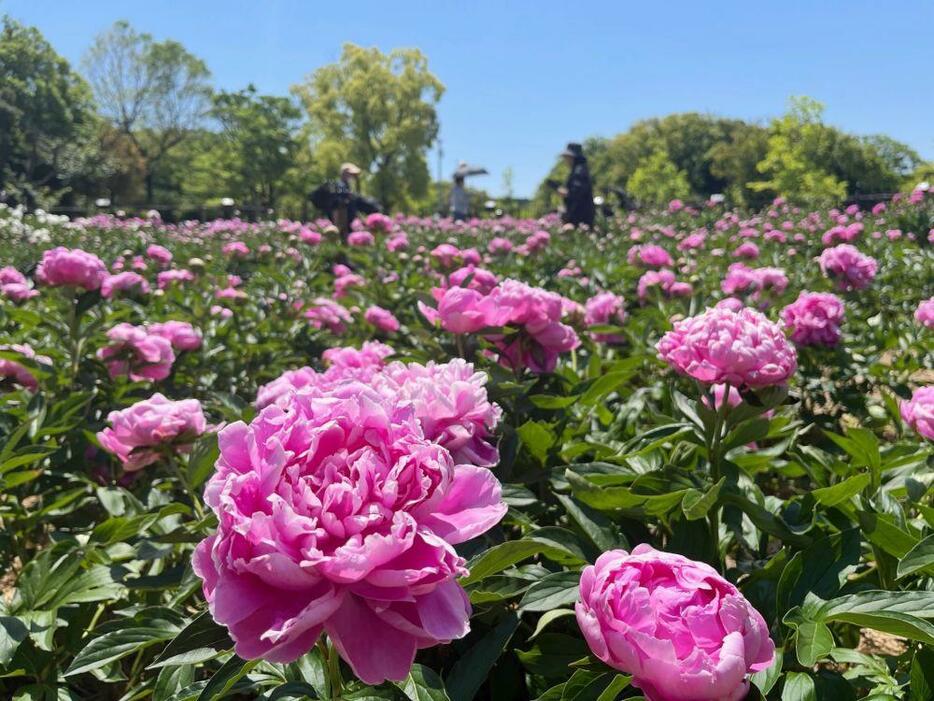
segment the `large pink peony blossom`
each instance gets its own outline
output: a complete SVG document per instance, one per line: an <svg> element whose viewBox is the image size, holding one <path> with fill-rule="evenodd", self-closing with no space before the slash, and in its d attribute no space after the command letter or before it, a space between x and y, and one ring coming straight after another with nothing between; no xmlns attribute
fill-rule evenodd
<svg viewBox="0 0 934 701"><path fill-rule="evenodd" d="M904 422L922 436L934 442L934 386L926 386L915 390L910 400L904 400L900 402L900 412Z"/></svg>
<svg viewBox="0 0 934 701"><path fill-rule="evenodd" d="M97 357L104 362L112 379L128 375L131 380L136 381L165 379L170 373L175 357L171 342L167 338L150 332L146 327L132 325L123 321L106 333L110 343L97 351Z"/></svg>
<svg viewBox="0 0 934 701"><path fill-rule="evenodd" d="M413 402L391 398L358 382L345 382L328 391L291 391L284 406L274 404L262 409L249 425L238 421L219 434L220 457L204 498L219 518L218 532L199 543L192 561L214 619L228 628L240 657L288 663L310 650L324 630L358 677L370 685L407 676L417 650L462 637L469 631L470 601L456 579L466 573L465 562L452 547L485 532L500 520L506 511L498 481L487 468L456 464L447 449L425 437Z"/></svg>
<svg viewBox="0 0 934 701"><path fill-rule="evenodd" d="M372 305L365 310L364 319L381 331L388 333L393 333L399 330L400 324L397 318L388 310L376 305Z"/></svg>
<svg viewBox="0 0 934 701"><path fill-rule="evenodd" d="M110 412L107 419L110 426L97 434L101 446L119 459L127 472L138 470L157 461L164 451L183 452L188 450L195 439L206 431L207 425L199 400L193 399L171 401L158 392L148 399L138 402L123 410Z"/></svg>
<svg viewBox="0 0 934 701"><path fill-rule="evenodd" d="M36 279L47 286L81 288L88 291L99 289L108 272L104 262L95 255L80 249L70 249L63 247L59 247L45 251L36 271Z"/></svg>
<svg viewBox="0 0 934 701"><path fill-rule="evenodd" d="M792 341L800 345L813 345L834 346L839 342L841 334L840 327L844 317L844 302L838 297L830 293L818 293L802 291L794 302L783 309L781 315L785 325L791 332Z"/></svg>
<svg viewBox="0 0 934 701"><path fill-rule="evenodd" d="M620 325L627 319L624 297L608 292L602 292L587 300L585 307L585 316L584 321L587 326L612 325ZM620 343L626 338L618 334L595 333L591 335L596 342L609 343Z"/></svg>
<svg viewBox="0 0 934 701"><path fill-rule="evenodd" d="M724 308L711 308L700 314L675 323L674 328L665 334L656 347L662 359L679 372L706 384L725 383L738 387L761 387L785 383L797 368L796 350L786 339L780 327L755 310L744 308L737 312Z"/></svg>
<svg viewBox="0 0 934 701"><path fill-rule="evenodd" d="M394 353L394 348L379 342L369 341L364 343L360 349L352 347L337 347L328 349L323 352L322 357L327 365L335 370L347 370L367 368L381 368L385 365L384 360Z"/></svg>
<svg viewBox="0 0 934 701"><path fill-rule="evenodd" d="M849 244L841 244L835 247L824 249L819 258L819 265L824 275L835 280L838 287L843 290L861 290L869 286L877 272L877 262L874 258L864 255L856 248Z"/></svg>
<svg viewBox="0 0 934 701"><path fill-rule="evenodd" d="M582 572L579 601L576 606L576 619L593 654L605 663L632 676L632 683L653 701L740 701L749 690L748 674L767 669L774 663L775 648L764 620L736 588L708 565L678 555L661 552L641 543L630 554L622 550L606 552Z"/></svg>
<svg viewBox="0 0 934 701"><path fill-rule="evenodd" d="M932 298L922 301L917 308L914 314L914 317L917 322L929 329L934 329L934 296Z"/></svg>
<svg viewBox="0 0 934 701"><path fill-rule="evenodd" d="M500 283L478 306L485 316L488 326L506 326L517 329L519 333L495 334L487 337L499 350L501 364L515 370L526 368L535 373L546 373L554 371L559 354L577 348L581 342L572 328L562 323L563 309L563 297L540 288L535 288L517 280L507 279Z"/></svg>
<svg viewBox="0 0 934 701"><path fill-rule="evenodd" d="M670 254L663 247L653 244L632 246L627 253L627 261L632 265L639 265L650 268L664 268L673 266L674 262Z"/></svg>
<svg viewBox="0 0 934 701"><path fill-rule="evenodd" d="M438 303L437 309L432 308L419 301L418 308L427 319L433 324L440 323L442 328L449 332L457 334L472 333L490 325L487 320L486 310L480 305L486 297L477 290L461 287L451 287L446 289L437 289L432 292Z"/></svg>
<svg viewBox="0 0 934 701"><path fill-rule="evenodd" d="M149 333L164 337L170 342L175 351L190 351L198 349L202 343L201 333L188 322L173 320L155 323L148 326Z"/></svg>

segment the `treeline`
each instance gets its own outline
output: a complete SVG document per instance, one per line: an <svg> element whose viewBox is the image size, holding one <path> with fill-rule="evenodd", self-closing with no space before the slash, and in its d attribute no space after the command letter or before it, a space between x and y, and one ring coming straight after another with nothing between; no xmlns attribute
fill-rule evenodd
<svg viewBox="0 0 934 701"><path fill-rule="evenodd" d="M0 198L6 202L46 208L90 208L96 200L108 200L111 208L167 207L185 215L185 205L218 205L228 197L244 210L263 212L270 209L295 216L307 214L307 194L325 179L335 177L341 161L354 161L364 170L363 188L389 208L414 210L434 207L439 193L431 185L426 156L439 131L436 107L445 87L428 69L427 59L415 48L388 52L345 44L340 61L318 69L284 96L260 94L251 84L237 91L214 90L208 65L176 41L159 41L121 21L94 39L77 70L60 56L38 30L5 16L0 34Z"/></svg>
<svg viewBox="0 0 934 701"><path fill-rule="evenodd" d="M833 203L858 196L899 191L931 176L932 168L914 149L885 135L855 136L823 123L823 105L808 97L792 97L788 112L766 125L696 113L675 114L636 122L629 130L611 138L593 137L584 143L595 185L595 191L616 200L616 193L624 193L632 201L643 204L665 204L673 199L702 200L720 192L734 206L758 208L780 195L804 205ZM564 166L558 162L536 191L534 204L537 211L547 211L556 205L554 190L547 183L564 177Z"/></svg>

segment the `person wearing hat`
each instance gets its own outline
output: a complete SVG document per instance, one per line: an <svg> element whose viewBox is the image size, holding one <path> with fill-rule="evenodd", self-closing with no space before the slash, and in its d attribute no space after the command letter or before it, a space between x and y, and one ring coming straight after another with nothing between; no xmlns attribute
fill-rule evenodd
<svg viewBox="0 0 934 701"><path fill-rule="evenodd" d="M454 174L453 184L450 196L450 208L452 215L454 221L463 221L468 218L469 210L469 196L465 186L465 175Z"/></svg>
<svg viewBox="0 0 934 701"><path fill-rule="evenodd" d="M349 233L351 224L357 215L354 188L361 172L360 168L353 163L345 162L340 166L340 178L337 184L334 201L334 209L331 218L340 233L343 241Z"/></svg>
<svg viewBox="0 0 934 701"><path fill-rule="evenodd" d="M595 212L594 208L592 184L586 157L584 156L581 144L572 142L568 144L566 148L561 155L570 167L570 172L565 185L558 190L564 200L564 212L562 216L563 221L575 225L582 225L593 226Z"/></svg>

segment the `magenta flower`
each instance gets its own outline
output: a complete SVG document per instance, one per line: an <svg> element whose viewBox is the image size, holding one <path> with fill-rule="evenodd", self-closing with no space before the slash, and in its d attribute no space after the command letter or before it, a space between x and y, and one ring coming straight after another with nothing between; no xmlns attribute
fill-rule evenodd
<svg viewBox="0 0 934 701"><path fill-rule="evenodd" d="M355 231L348 234L347 242L350 246L363 247L373 246L375 243L375 237L369 231Z"/></svg>
<svg viewBox="0 0 934 701"><path fill-rule="evenodd" d="M199 331L188 322L173 320L148 325L149 333L164 337L170 342L175 351L190 351L198 349L202 343L202 337Z"/></svg>
<svg viewBox="0 0 934 701"><path fill-rule="evenodd" d="M593 565L584 569L580 584L580 600L576 606L576 619L593 654L611 667L632 675L632 683L653 701L740 701L749 690L748 674L767 669L774 663L775 648L764 620L736 588L708 565L677 555L657 551L647 544L639 544L630 554L622 549L603 553Z"/></svg>
<svg viewBox="0 0 934 701"><path fill-rule="evenodd" d="M0 294L9 299L15 302L22 302L39 295L39 292L33 288L31 284L24 275L15 268L10 265L0 269Z"/></svg>
<svg viewBox="0 0 934 701"><path fill-rule="evenodd" d="M431 257L437 261L442 268L451 268L455 261L460 260L461 252L457 247L448 243L443 243L434 248L430 253Z"/></svg>
<svg viewBox="0 0 934 701"><path fill-rule="evenodd" d="M628 262L633 265L639 265L650 268L662 268L674 266L674 262L670 254L663 248L657 245L651 244L634 246L628 250L627 257Z"/></svg>
<svg viewBox="0 0 934 701"><path fill-rule="evenodd" d="M311 650L323 630L360 679L369 684L405 678L418 650L463 637L469 630L470 603L456 579L466 573L465 563L452 546L478 536L494 526L506 512L497 480L487 468L455 464L447 450L424 436L413 403L390 398L360 383L347 382L327 393L303 391L289 393L287 406L267 405L249 425L239 422L220 431L217 470L205 489L205 501L219 517L218 531L197 546L193 561L214 619L228 627L239 657L288 663Z"/></svg>
<svg viewBox="0 0 934 701"><path fill-rule="evenodd" d="M98 350L97 357L104 362L112 379L122 376L128 376L132 381L157 380L165 379L170 373L175 357L170 341L162 336L152 333L144 327L122 322L106 333L110 344Z"/></svg>
<svg viewBox="0 0 934 701"><path fill-rule="evenodd" d="M637 296L642 301L646 300L651 290L657 289L666 297L675 297L690 296L694 290L689 283L677 281L673 272L666 269L656 271L652 270L648 271L641 276L637 284Z"/></svg>
<svg viewBox="0 0 934 701"><path fill-rule="evenodd" d="M345 307L327 298L319 297L313 300L310 307L303 314L316 329L327 328L330 332L339 335L345 332L347 324L353 321L351 314Z"/></svg>
<svg viewBox="0 0 934 701"><path fill-rule="evenodd" d="M331 368L342 372L348 370L366 368L380 369L385 365L384 361L395 352L393 348L385 344L374 341L369 341L364 343L360 349L352 347L336 347L325 350L322 357L326 364ZM361 379L355 375L354 379Z"/></svg>
<svg viewBox="0 0 934 701"><path fill-rule="evenodd" d="M157 288L164 289L175 283L181 283L193 281L196 277L191 271L184 269L175 269L159 272L157 275Z"/></svg>
<svg viewBox="0 0 934 701"><path fill-rule="evenodd" d="M127 472L136 471L157 461L166 449L175 452L187 452L195 438L206 432L207 426L200 402L196 398L173 402L158 392L148 399L138 402L123 410L110 412L107 419L111 426L96 434L101 446L119 459Z"/></svg>
<svg viewBox="0 0 934 701"><path fill-rule="evenodd" d="M676 322L673 329L665 334L656 347L661 358L678 372L706 384L726 383L738 387L759 387L784 384L797 368L796 350L786 339L780 327L755 310L746 307L737 312L724 308L710 308L701 314Z"/></svg>
<svg viewBox="0 0 934 701"><path fill-rule="evenodd" d="M492 239L488 245L488 251L494 255L503 255L513 251L513 243L509 240L501 237L497 237Z"/></svg>
<svg viewBox="0 0 934 701"><path fill-rule="evenodd" d="M901 400L900 405L900 411L903 421L924 438L934 441L934 386L926 386L915 390L910 400Z"/></svg>
<svg viewBox="0 0 934 701"><path fill-rule="evenodd" d="M390 311L376 305L371 305L364 313L365 320L381 331L389 333L393 333L399 330L400 324L398 320Z"/></svg>
<svg viewBox="0 0 934 701"><path fill-rule="evenodd" d="M232 257L241 258L248 256L250 252L249 248L243 241L233 241L226 244L222 247L222 252L227 255Z"/></svg>
<svg viewBox="0 0 934 701"><path fill-rule="evenodd" d="M499 282L498 277L493 273L485 269L477 267L474 265L467 265L452 272L448 277L449 284L452 286L458 286L476 290L484 294L488 294Z"/></svg>
<svg viewBox="0 0 934 701"><path fill-rule="evenodd" d="M813 345L834 346L839 342L841 334L840 327L843 320L845 307L843 301L835 295L828 293L817 293L802 291L795 302L785 307L781 313L782 320L791 333L792 340L799 345Z"/></svg>
<svg viewBox="0 0 934 701"><path fill-rule="evenodd" d="M435 290L434 294L439 303L436 310L419 301L418 308L427 319L433 324L440 322L442 328L452 333L459 334L472 333L491 325L487 319L487 312L481 305L486 296L475 290L461 287L451 287L444 290Z"/></svg>
<svg viewBox="0 0 934 701"><path fill-rule="evenodd" d="M588 326L594 326L624 323L627 317L624 298L609 292L602 292L587 300L585 307L584 323ZM621 343L625 337L617 334L594 333L592 336L595 342L610 343Z"/></svg>
<svg viewBox="0 0 934 701"><path fill-rule="evenodd" d="M365 220L365 227L370 230L375 231L378 233L387 233L393 229L393 221L389 216L377 212L367 216Z"/></svg>
<svg viewBox="0 0 934 701"><path fill-rule="evenodd" d="M0 384L12 383L31 391L38 389L38 381L33 372L21 363L12 359L0 358ZM45 356L37 355L30 345L24 344L13 344L11 345L0 345L0 350L7 352L15 352L27 359L47 365L51 365L51 359Z"/></svg>
<svg viewBox="0 0 934 701"><path fill-rule="evenodd" d="M105 298L112 298L120 291L132 296L140 296L149 294L150 290L149 282L136 272L126 271L112 275L108 275L103 281L101 287L101 295Z"/></svg>
<svg viewBox="0 0 934 701"><path fill-rule="evenodd" d="M108 272L106 267L102 260L95 255L79 249L68 249L64 247L59 247L45 251L36 271L36 279L47 286L81 288L89 291L99 289Z"/></svg>
<svg viewBox="0 0 934 701"><path fill-rule="evenodd" d="M169 265L173 258L172 253L166 248L160 245L152 244L146 248L146 256L160 265L164 267Z"/></svg>
<svg viewBox="0 0 934 701"><path fill-rule="evenodd" d="M736 248L732 253L733 257L749 259L756 259L759 255L759 248L753 241L745 241Z"/></svg>
<svg viewBox="0 0 934 701"><path fill-rule="evenodd" d="M824 275L836 281L838 287L843 290L861 290L869 286L877 272L877 261L871 257L865 255L853 246L848 244L841 244L832 248L824 249L819 258L819 264Z"/></svg>

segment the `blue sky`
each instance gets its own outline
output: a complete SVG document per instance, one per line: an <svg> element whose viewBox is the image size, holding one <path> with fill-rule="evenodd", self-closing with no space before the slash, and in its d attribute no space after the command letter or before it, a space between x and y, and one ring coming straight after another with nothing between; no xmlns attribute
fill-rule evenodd
<svg viewBox="0 0 934 701"><path fill-rule="evenodd" d="M487 166L492 174L476 183L499 193L503 168L513 168L516 195L531 193L567 140L621 132L637 119L680 111L698 111L764 121L782 112L790 95L807 94L827 104L826 121L856 133L886 133L915 147L927 158L934 158L934 2L801 1L763 2L555 2L551 1L395 2L296 0L82 0L0 0L0 12L39 27L59 52L76 65L95 34L121 18L159 38L175 38L208 63L216 86L233 90L252 82L265 92L282 93L320 65L337 60L343 41L386 49L417 45L447 89L440 106L445 175L461 158ZM432 173L438 164L432 153Z"/></svg>

